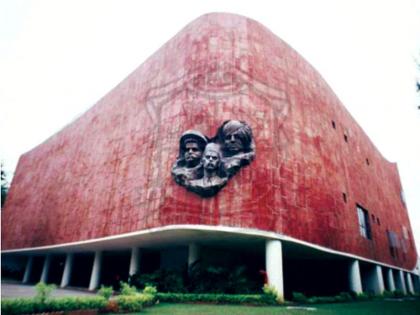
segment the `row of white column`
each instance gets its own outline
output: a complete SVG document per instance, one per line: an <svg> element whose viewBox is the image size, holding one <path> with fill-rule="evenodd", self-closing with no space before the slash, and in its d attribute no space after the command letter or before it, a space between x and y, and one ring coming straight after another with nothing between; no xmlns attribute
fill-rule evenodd
<svg viewBox="0 0 420 315"><path fill-rule="evenodd" d="M284 300L283 269L283 264L282 243L278 240L267 240L265 245L266 263L266 268L268 284L276 289L280 300ZM390 291L400 290L405 293L409 292L414 293L413 281L410 273L405 273L400 270L394 270L387 268L386 276L387 286ZM366 290L372 291L376 294L381 294L385 289L382 270L382 266L376 265L367 272L365 280ZM362 277L360 270L360 265L358 260L354 260L350 263L349 270L349 290L358 293L363 293ZM99 287L103 254L100 250L95 253L89 285L89 290L94 290ZM65 264L62 276L60 287L65 287L69 285L73 267L74 254L70 253L66 256ZM131 250L131 254L129 270L129 276L138 273L141 259L141 250L134 246ZM200 259L200 246L194 243L190 243L188 249L188 265L190 266ZM49 269L51 264L51 255L47 255L45 259L40 279L41 282L47 282ZM29 282L33 264L33 256L30 256L27 263L23 279L23 283Z"/></svg>
<svg viewBox="0 0 420 315"><path fill-rule="evenodd" d="M414 294L414 289L412 277L410 273L404 272L401 270L394 270L390 268L386 268L386 283L389 291L394 291L398 290L403 292L405 294L410 293ZM365 281L366 291L370 291L376 294L381 294L385 291L385 287L382 266L376 265L367 270L365 277ZM363 292L361 271L360 270L360 264L358 260L354 260L350 263L349 270L349 277L350 291L361 293Z"/></svg>

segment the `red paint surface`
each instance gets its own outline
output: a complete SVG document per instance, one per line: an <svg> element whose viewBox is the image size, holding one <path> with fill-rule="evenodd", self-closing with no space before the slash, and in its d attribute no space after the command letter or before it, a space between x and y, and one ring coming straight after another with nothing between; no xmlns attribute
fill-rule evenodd
<svg viewBox="0 0 420 315"><path fill-rule="evenodd" d="M407 211L400 198L401 186L396 165L385 160L317 72L289 46L257 22L238 16L223 14L209 14L198 19L186 27L84 115L45 142L21 157L2 217L3 250L73 242L173 224L199 224L254 228L282 233L309 242L407 268L414 268L416 255ZM244 120L252 126L258 154L254 162L240 171L216 197L203 199L175 184L171 177L171 167L177 156L179 136L187 129L196 129L213 136L222 122L228 119ZM359 232L356 202L380 219L380 224L372 224L373 240L364 239ZM403 239L402 226L407 226L409 237L405 242L406 254L400 247L398 260L390 256L386 232L387 228ZM347 204L343 199L343 192L347 194ZM348 142L344 142L344 134L348 135Z"/></svg>

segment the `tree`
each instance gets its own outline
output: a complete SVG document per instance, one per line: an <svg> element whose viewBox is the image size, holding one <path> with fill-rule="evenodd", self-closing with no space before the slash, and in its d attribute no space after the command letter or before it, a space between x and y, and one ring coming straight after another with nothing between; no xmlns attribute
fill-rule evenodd
<svg viewBox="0 0 420 315"><path fill-rule="evenodd" d="M2 208L4 204L7 197L9 186L8 187L7 174L5 170L4 169L4 165L2 161L1 166L1 206Z"/></svg>

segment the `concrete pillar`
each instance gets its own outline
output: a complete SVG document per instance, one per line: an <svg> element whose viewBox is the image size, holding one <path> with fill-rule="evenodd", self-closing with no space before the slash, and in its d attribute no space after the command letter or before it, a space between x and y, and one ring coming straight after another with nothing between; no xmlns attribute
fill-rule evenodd
<svg viewBox="0 0 420 315"><path fill-rule="evenodd" d="M389 291L395 291L395 285L394 276L393 272L391 268L388 268L386 274L387 288L388 286Z"/></svg>
<svg viewBox="0 0 420 315"><path fill-rule="evenodd" d="M29 256L27 262L25 270L24 275L22 282L23 283L25 284L29 282L31 273L32 272L33 260L33 256Z"/></svg>
<svg viewBox="0 0 420 315"><path fill-rule="evenodd" d="M73 266L73 262L74 256L71 252L66 255L66 259L62 277L60 287L65 287L69 284Z"/></svg>
<svg viewBox="0 0 420 315"><path fill-rule="evenodd" d="M382 270L381 266L377 265L374 265L370 270L367 275L367 277L366 282L368 291L370 291L377 295L382 294L384 290L384 284L383 279Z"/></svg>
<svg viewBox="0 0 420 315"><path fill-rule="evenodd" d="M51 262L51 255L47 254L44 261L43 269L41 275L40 282L42 282L47 283L48 279L48 275Z"/></svg>
<svg viewBox="0 0 420 315"><path fill-rule="evenodd" d="M360 271L359 261L357 260L353 260L350 262L349 269L349 290L358 294L363 292L361 276Z"/></svg>
<svg viewBox="0 0 420 315"><path fill-rule="evenodd" d="M420 276L418 274L414 274L412 275L413 281L414 291L418 293L420 293Z"/></svg>
<svg viewBox="0 0 420 315"><path fill-rule="evenodd" d="M200 247L198 244L194 243L190 243L189 245L188 252L188 267L189 267L193 264L200 259Z"/></svg>
<svg viewBox="0 0 420 315"><path fill-rule="evenodd" d="M279 300L284 301L283 275L282 250L282 243L278 240L266 240L266 269L268 280L268 284L273 287L277 290Z"/></svg>
<svg viewBox="0 0 420 315"><path fill-rule="evenodd" d="M89 287L89 290L94 290L97 288L98 288L100 282L100 278L102 259L102 252L100 251L96 251L95 254L92 270Z"/></svg>
<svg viewBox="0 0 420 315"><path fill-rule="evenodd" d="M131 250L131 255L129 271L129 275L131 276L139 272L140 261L141 257L141 253L139 249L140 248L134 247Z"/></svg>
<svg viewBox="0 0 420 315"><path fill-rule="evenodd" d="M396 289L404 293L405 295L407 292L405 282L402 270L398 270L397 272L396 270L396 279L395 277L396 283Z"/></svg>
<svg viewBox="0 0 420 315"><path fill-rule="evenodd" d="M408 273L404 273L406 274L406 279L407 289L408 293L413 294L414 294L414 290L411 274L407 272Z"/></svg>

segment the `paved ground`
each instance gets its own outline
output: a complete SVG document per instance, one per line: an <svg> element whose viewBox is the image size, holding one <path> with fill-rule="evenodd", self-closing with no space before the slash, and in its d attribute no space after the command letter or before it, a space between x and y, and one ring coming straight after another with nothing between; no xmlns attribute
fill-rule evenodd
<svg viewBox="0 0 420 315"><path fill-rule="evenodd" d="M7 283L1 282L1 297L4 298L30 297L35 296L36 293L34 285L25 285L14 283ZM60 289L58 288L52 291L52 296L56 297L65 296L91 296L96 294L92 293L86 290L78 289L74 288Z"/></svg>

